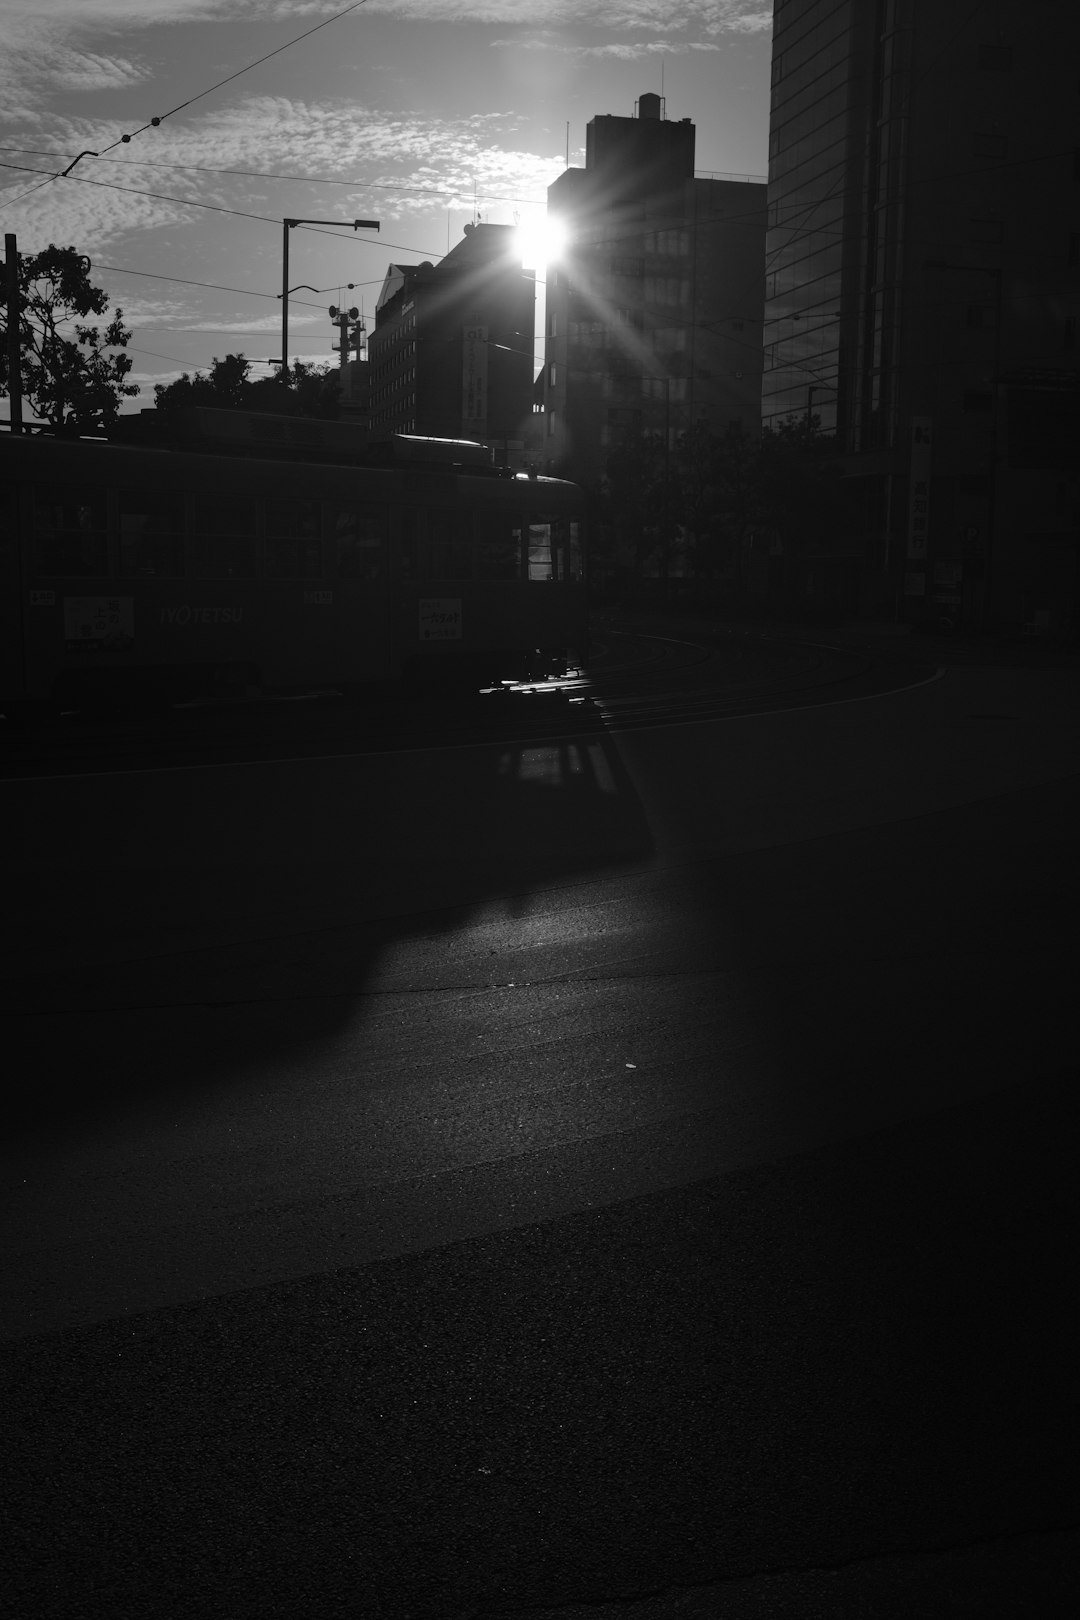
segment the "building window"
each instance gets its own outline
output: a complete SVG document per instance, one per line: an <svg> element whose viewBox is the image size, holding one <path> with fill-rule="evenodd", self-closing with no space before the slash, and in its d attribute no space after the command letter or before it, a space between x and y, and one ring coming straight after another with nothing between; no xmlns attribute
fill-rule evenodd
<svg viewBox="0 0 1080 1620"><path fill-rule="evenodd" d="M972 329L991 329L997 326L997 310L995 305L981 304L967 305L967 326Z"/></svg>
<svg viewBox="0 0 1080 1620"><path fill-rule="evenodd" d="M690 251L690 231L685 228L651 231L646 237L645 246L646 252L672 256L686 257Z"/></svg>
<svg viewBox="0 0 1080 1620"><path fill-rule="evenodd" d="M1009 71L1013 65L1013 46L994 43L983 43L978 46L977 65L981 71Z"/></svg>
<svg viewBox="0 0 1080 1620"><path fill-rule="evenodd" d="M556 430L556 414L554 410L548 411L547 432L549 437L554 437Z"/></svg>
<svg viewBox="0 0 1080 1620"><path fill-rule="evenodd" d="M554 388L556 385L556 364L553 360L548 367L548 386Z"/></svg>
<svg viewBox="0 0 1080 1620"><path fill-rule="evenodd" d="M783 75L782 62L782 53L777 52L773 55L771 67L771 84L775 86L779 82Z"/></svg>
<svg viewBox="0 0 1080 1620"><path fill-rule="evenodd" d="M645 297L648 302L682 307L688 305L690 284L688 279L677 277L650 276L645 278Z"/></svg>

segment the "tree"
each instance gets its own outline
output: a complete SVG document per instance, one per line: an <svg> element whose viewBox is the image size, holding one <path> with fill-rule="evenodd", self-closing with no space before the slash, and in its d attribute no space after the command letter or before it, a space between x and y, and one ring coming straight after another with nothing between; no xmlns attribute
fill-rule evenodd
<svg viewBox="0 0 1080 1620"><path fill-rule="evenodd" d="M822 432L819 419L799 416L765 427L758 439L734 421L719 438L701 423L690 427L669 450L660 436L633 430L607 460L606 515L618 554L634 558L636 578L656 573L663 594L676 557L689 559L701 595L717 595L731 607L769 595L778 610L805 609L813 576L818 595L826 578L838 579L848 558L857 556L858 520L835 437ZM779 563L765 565L774 544Z"/></svg>
<svg viewBox="0 0 1080 1620"><path fill-rule="evenodd" d="M214 358L209 372L184 373L174 383L155 385L155 407L166 415L193 406L333 418L337 413L338 378L328 367L294 360L286 383L276 376L252 380L249 374L251 364L241 352Z"/></svg>
<svg viewBox="0 0 1080 1620"><path fill-rule="evenodd" d="M622 541L619 551L623 561L632 553L634 560L634 572L640 577L647 563L665 565L670 531L669 514L670 484L663 441L658 435L633 427L609 454L606 467L609 522Z"/></svg>
<svg viewBox="0 0 1080 1620"><path fill-rule="evenodd" d="M104 325L88 322L85 317L106 314L107 294L89 281L90 261L70 247L50 246L35 255L21 256L19 266L19 312L22 394L36 416L58 431L74 434L99 430L117 419L122 398L138 394L138 387L123 382L133 363L127 354L106 352L124 347L132 334L123 325L120 307ZM3 340L0 344L0 395L9 394L6 307L0 312Z"/></svg>

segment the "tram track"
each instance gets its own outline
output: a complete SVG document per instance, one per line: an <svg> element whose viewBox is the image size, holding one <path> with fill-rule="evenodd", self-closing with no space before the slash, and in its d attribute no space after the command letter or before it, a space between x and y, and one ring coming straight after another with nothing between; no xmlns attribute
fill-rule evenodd
<svg viewBox="0 0 1080 1620"><path fill-rule="evenodd" d="M0 773L8 779L187 769L478 746L526 746L569 736L693 724L871 694L916 682L929 672L911 668L900 681L896 667L882 665L871 652L785 638L722 633L705 640L604 628L598 633L589 666L556 680L507 686L455 702L404 700L367 705L346 702L340 694L326 693L290 700L263 700L177 709L158 716L64 717L52 724L0 732Z"/></svg>

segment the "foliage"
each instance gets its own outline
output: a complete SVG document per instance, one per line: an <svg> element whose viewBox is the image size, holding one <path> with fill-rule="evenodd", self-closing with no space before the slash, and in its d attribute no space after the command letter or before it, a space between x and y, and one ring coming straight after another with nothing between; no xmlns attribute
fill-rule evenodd
<svg viewBox="0 0 1080 1620"><path fill-rule="evenodd" d="M633 432L609 455L606 502L608 527L622 539L621 552L633 551L639 575L644 562L666 582L677 554L685 558L697 580L726 580L737 596L744 591L747 560L752 547L761 547L767 537L779 539L784 556L793 561L832 544L850 528L851 514L835 439L821 432L819 418L797 417L769 427L756 439L735 422L719 438L699 423L667 448L661 435Z"/></svg>
<svg viewBox="0 0 1080 1620"><path fill-rule="evenodd" d="M211 406L215 408L333 418L337 413L338 375L328 367L295 360L290 368L287 385L278 376L253 379L249 376L251 363L243 353L214 357L209 373L184 374L172 384L155 386L155 403L158 410L169 413L191 406Z"/></svg>
<svg viewBox="0 0 1080 1620"><path fill-rule="evenodd" d="M85 317L106 314L107 294L89 282L90 262L73 248L52 245L36 254L19 258L19 311L22 395L34 414L60 432L79 433L99 430L117 419L122 398L138 394L138 387L123 382L133 363L127 354L105 352L124 347L132 334L122 325L122 311L117 307L105 325L88 322ZM9 393L6 304L0 310L0 395Z"/></svg>

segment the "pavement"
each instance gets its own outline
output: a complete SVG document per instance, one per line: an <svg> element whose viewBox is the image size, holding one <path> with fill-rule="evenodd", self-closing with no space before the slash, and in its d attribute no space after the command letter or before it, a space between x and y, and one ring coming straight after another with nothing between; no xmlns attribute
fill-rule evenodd
<svg viewBox="0 0 1080 1620"><path fill-rule="evenodd" d="M772 620L731 619L721 614L702 613L689 606L660 610L617 607L599 612L593 626L643 632L699 635L705 638L738 637L801 640L845 647L862 647L894 662L944 667L1028 668L1080 671L1080 640L1018 633L1011 628L978 633L928 633L901 621L845 619L802 624Z"/></svg>
<svg viewBox="0 0 1080 1620"><path fill-rule="evenodd" d="M156 779L20 787L26 840L76 850L72 869L46 885L53 929L62 933L66 882L116 848L103 914L127 955L99 933L50 951L33 1148L20 1171L52 1219L29 1224L15 1256L29 1316L54 1267L85 1297L82 1319L4 1344L6 1602L26 1620L176 1616L298 1620L613 1620L1074 1615L1080 1602L1077 1387L1075 958L1078 684L1070 669L974 665L892 699L625 737L588 794L559 748L527 748L485 778L482 760L344 762ZM482 881L492 912L403 915L389 953L350 943L369 849L387 849L404 795L425 789L440 813L411 848L410 892L452 906ZM369 1211L350 1160L350 1130L378 1153L427 1153L411 1181L393 1163L387 1251L356 1259ZM155 964L140 953L155 923L192 889L192 870L222 908L177 922L177 942L193 953L196 925L215 935L214 952ZM89 1102L82 1147L50 1140L48 1109L81 1081ZM174 1060L206 1085L142 1120L142 1091ZM132 1282L133 1308L92 1301L94 1274L118 1289L144 1226L154 1265ZM217 1241L196 1264L162 1207L185 1198ZM318 924L285 946L237 939L237 900L251 920ZM234 1175L250 1161L255 1121L265 1181L234 1207ZM374 878L377 909L394 900L382 862ZM214 1117L215 1139L195 1140L192 1112ZM117 1010L92 1011L111 972Z"/></svg>

